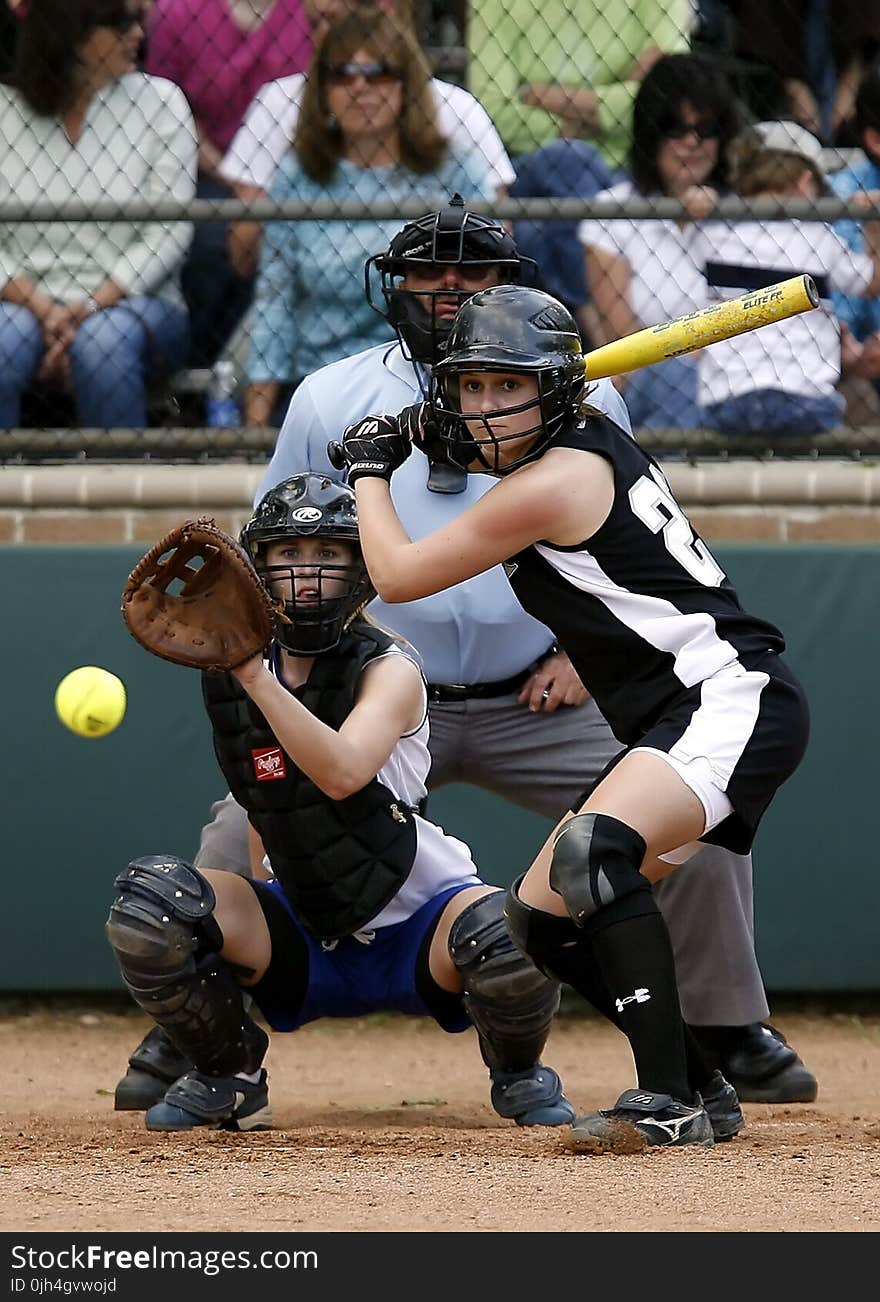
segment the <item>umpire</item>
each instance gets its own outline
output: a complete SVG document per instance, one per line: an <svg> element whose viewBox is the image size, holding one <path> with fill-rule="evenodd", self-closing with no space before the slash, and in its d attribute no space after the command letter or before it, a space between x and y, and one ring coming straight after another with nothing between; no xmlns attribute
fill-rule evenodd
<svg viewBox="0 0 880 1302"><path fill-rule="evenodd" d="M600 773L621 747L548 630L520 609L500 568L428 598L390 608L374 601L370 613L406 637L420 652L429 684L431 765L429 789L458 781L484 788L555 821ZM382 303L370 302L393 325L399 342L375 347L313 372L296 390L256 498L282 479L308 470L339 478L327 459L327 446L347 425L373 412L395 412L423 396L459 303L477 290L519 278L524 263L512 238L498 222L467 212L457 194L446 208L407 224L365 270L368 296L372 263L381 277ZM764 1024L770 1013L754 949L751 858L708 846L654 889L673 942L683 1012L710 1060L736 1088L741 1100L777 1103L813 1101L818 1082L778 1031ZM495 483L487 477L460 474L449 467L414 455L395 473L391 494L410 537L422 537L466 509ZM156 1029L135 1050L115 1095L117 1109L149 1107L187 1067ZM214 806L212 820L203 830L195 866L249 873L245 813L228 797ZM627 407L609 380L602 380L591 392L591 402L631 433Z"/></svg>

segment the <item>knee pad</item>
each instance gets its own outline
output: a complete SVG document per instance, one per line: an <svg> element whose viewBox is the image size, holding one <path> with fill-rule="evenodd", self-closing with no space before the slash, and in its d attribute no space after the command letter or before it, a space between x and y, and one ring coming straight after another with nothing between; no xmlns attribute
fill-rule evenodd
<svg viewBox="0 0 880 1302"><path fill-rule="evenodd" d="M178 857L152 855L133 860L115 879L116 896L104 929L127 983L149 989L173 976L194 971L199 959L222 948L222 936L213 916L215 897L209 882L196 870Z"/></svg>
<svg viewBox="0 0 880 1302"><path fill-rule="evenodd" d="M602 909L646 891L651 893L651 882L639 871L646 852L646 842L635 830L620 820L607 815L590 813L576 816L561 828L554 845L549 878L551 888L560 894L576 927L583 928Z"/></svg>
<svg viewBox="0 0 880 1302"><path fill-rule="evenodd" d="M209 882L195 868L173 856L146 856L133 861L115 880L116 894L106 925L106 933L131 996L166 1032L177 1049L203 1071L216 1075L258 1070L269 1039L245 1012L240 988L229 966L218 956L224 938L213 916L215 897Z"/></svg>
<svg viewBox="0 0 880 1302"><path fill-rule="evenodd" d="M504 918L504 892L498 891L481 898L464 909L452 925L449 938L449 952L455 967L463 976L465 1007L478 1033L484 1060L489 1068L507 1071L524 1070L538 1062L559 1002L559 984L540 970L512 941Z"/></svg>

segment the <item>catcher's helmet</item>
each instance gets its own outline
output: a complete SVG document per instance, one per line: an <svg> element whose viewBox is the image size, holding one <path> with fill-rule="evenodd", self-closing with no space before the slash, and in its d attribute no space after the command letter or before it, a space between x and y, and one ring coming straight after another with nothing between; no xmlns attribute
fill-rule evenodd
<svg viewBox="0 0 880 1302"><path fill-rule="evenodd" d="M292 654L307 656L319 654L337 645L345 630L375 593L361 555L354 490L325 476L314 473L305 473L286 479L265 493L239 537L263 582L271 589L273 580L287 580L290 592L279 603L277 639ZM267 543L290 538L316 537L342 540L353 545L355 556L353 564L324 561L268 565L264 556ZM297 601L294 573L305 571L316 580L316 593ZM324 585L327 580L342 580L342 593L324 596Z"/></svg>
<svg viewBox="0 0 880 1302"><path fill-rule="evenodd" d="M501 282L518 281L524 261L534 266L533 260L520 257L513 238L497 220L468 212L460 195L455 193L447 206L408 223L394 236L386 252L372 256L365 266L365 287L369 305L394 327L405 353L417 361L430 364L439 360L452 320L437 319L435 311L436 300L455 298L461 303L481 286L482 276L472 274L472 287L414 292L400 287L400 281L408 273L452 266L461 268L465 275L494 268ZM374 265L379 272L385 308L375 302L371 269Z"/></svg>
<svg viewBox="0 0 880 1302"><path fill-rule="evenodd" d="M464 468L476 461L494 473L504 474L540 456L566 419L576 414L584 392L585 378L582 344L578 328L570 312L556 299L541 290L516 285L503 285L473 294L459 309L449 334L445 357L434 367L430 400L439 417L438 426L452 459ZM465 421L461 419L460 376L468 371L523 372L536 377L538 397L521 406L481 413ZM491 419L537 407L540 420L529 430L505 437L492 435ZM498 446L513 437L520 438L533 433L539 436L521 457L500 467ZM477 420L483 428L474 433Z"/></svg>

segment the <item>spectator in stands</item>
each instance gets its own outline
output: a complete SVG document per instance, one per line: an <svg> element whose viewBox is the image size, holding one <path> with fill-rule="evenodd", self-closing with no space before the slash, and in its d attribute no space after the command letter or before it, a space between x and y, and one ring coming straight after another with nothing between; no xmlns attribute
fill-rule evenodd
<svg viewBox="0 0 880 1302"><path fill-rule="evenodd" d="M229 199L234 193L219 171L219 165L253 96L262 84L283 74L303 71L308 65L313 48L303 0L157 0L150 21L146 68L149 73L169 78L184 90L195 118L199 140L198 198ZM197 223L181 280L192 322L191 365L206 366L211 364L250 303L253 280L238 275L228 258L229 223Z"/></svg>
<svg viewBox="0 0 880 1302"><path fill-rule="evenodd" d="M428 65L409 28L372 8L364 8L332 27L315 54L304 94L292 150L284 157L269 189L272 199L309 201L443 200L455 190L467 196L489 196L484 165L478 155L453 151L438 125ZM292 384L319 367L393 337L387 322L364 302L364 263L373 249L387 245L400 222L388 220L270 222L262 242L245 401L246 424L267 424L274 417L281 384Z"/></svg>
<svg viewBox="0 0 880 1302"><path fill-rule="evenodd" d="M146 395L149 382L177 363L187 347L188 321L176 279L192 232L187 224L145 220L109 223L91 220L82 222L5 222L0 231L0 424L6 428L19 424L21 395L35 376L73 391L79 424L91 427L143 427L147 422ZM171 83L132 70L142 34L137 0L29 0L18 44L14 87L0 87L0 202L41 203L191 200L195 191L196 141L192 116L182 92Z"/></svg>
<svg viewBox="0 0 880 1302"><path fill-rule="evenodd" d="M871 65L858 88L855 111L859 142L864 153L856 163L829 176L830 187L838 197L850 199L860 195L870 196L880 190L880 59ZM831 298L843 332L844 369L853 376L876 383L880 378L880 298L851 295L835 290ZM837 223L837 232L853 251L864 252L865 238L861 224L854 219Z"/></svg>
<svg viewBox="0 0 880 1302"><path fill-rule="evenodd" d="M294 73L268 83L257 93L219 168L221 176L232 186L238 197L247 202L267 196L276 169L294 140L306 83L304 73ZM437 126L455 150L472 151L483 156L491 189L499 196L506 194L515 174L494 125L482 105L462 87L433 77L429 85L437 116ZM256 223L237 223L232 230L231 259L240 276L252 276L259 254L261 227ZM415 38L411 0L377 0L375 7L406 26ZM317 3L351 12L358 10L357 0L307 0L307 8ZM322 18L320 28L314 28L317 45L326 31L326 23Z"/></svg>
<svg viewBox="0 0 880 1302"><path fill-rule="evenodd" d="M596 198L671 197L687 203L699 200L702 186L727 189L726 150L742 123L731 88L721 73L704 56L680 54L661 58L644 79L635 101L630 166L632 179L617 184ZM604 219L582 222L577 231L585 252L587 278L596 311L600 344L705 305L707 291L703 272L705 233L694 221L666 219ZM701 423L697 400L697 366L694 357L682 357L637 372L620 380L635 428L689 428Z"/></svg>
<svg viewBox="0 0 880 1302"><path fill-rule="evenodd" d="M545 221L519 220L514 225L514 234L519 247L541 267L543 288L564 303L577 321L585 343L591 342L596 329L586 278L583 254L577 236L578 221ZM626 176L622 169L612 172L596 148L586 141L561 137L555 141L517 159L517 174L510 191L511 197L532 197L591 198Z"/></svg>
<svg viewBox="0 0 880 1302"><path fill-rule="evenodd" d="M706 426L725 432L775 436L810 434L829 430L841 423L846 402L837 389L841 374L840 330L830 300L832 285L850 294L880 293L880 222L866 222L867 252L854 253L828 223L787 219L769 222L749 220L727 224L714 223L711 250L706 262L706 275L711 297L721 301L805 271L813 277L822 301L820 308L754 332L714 344L699 355L700 396ZM820 141L799 124L787 120L755 124L733 143L730 155L735 193L746 199L814 200L827 192Z"/></svg>
<svg viewBox="0 0 880 1302"><path fill-rule="evenodd" d="M880 0L784 0L770 5L764 0L727 0L734 17L734 55L754 65L754 71L745 76L741 85L753 114L760 119L793 119L815 134L824 144L850 145L856 93L865 66L880 49Z"/></svg>
<svg viewBox="0 0 880 1302"><path fill-rule="evenodd" d="M688 0L531 0L483 0L471 6L468 28L469 87L489 112L508 149L516 155L532 152L557 137L594 140L609 167L624 165L631 136L631 109L640 81L662 54L685 50L691 8Z"/></svg>

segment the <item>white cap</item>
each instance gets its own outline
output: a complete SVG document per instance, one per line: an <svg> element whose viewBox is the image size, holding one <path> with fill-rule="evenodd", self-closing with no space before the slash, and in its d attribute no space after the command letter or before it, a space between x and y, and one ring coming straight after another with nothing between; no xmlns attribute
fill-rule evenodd
<svg viewBox="0 0 880 1302"><path fill-rule="evenodd" d="M760 122L750 128L758 135L765 149L793 154L801 157L814 166L822 176L840 166L835 150L825 150L816 136L795 121L777 120Z"/></svg>

